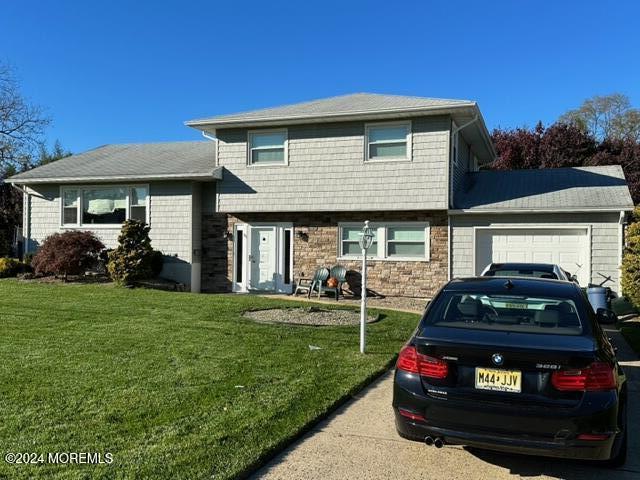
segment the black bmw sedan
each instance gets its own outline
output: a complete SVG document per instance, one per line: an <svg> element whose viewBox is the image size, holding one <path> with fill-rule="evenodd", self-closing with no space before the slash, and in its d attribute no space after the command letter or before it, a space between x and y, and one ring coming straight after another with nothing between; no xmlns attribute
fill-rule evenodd
<svg viewBox="0 0 640 480"><path fill-rule="evenodd" d="M613 467L624 463L626 452L626 380L612 347L586 297L576 284L558 281L520 278L482 277L450 281L437 295L429 305L415 333L399 354L395 371L393 405L398 433L403 437L439 447L450 443L510 452L557 457L598 460Z"/></svg>

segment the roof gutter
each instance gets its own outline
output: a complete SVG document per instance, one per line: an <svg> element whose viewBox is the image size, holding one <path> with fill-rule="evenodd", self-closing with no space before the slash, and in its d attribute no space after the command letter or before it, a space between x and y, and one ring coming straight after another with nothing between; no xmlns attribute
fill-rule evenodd
<svg viewBox="0 0 640 480"><path fill-rule="evenodd" d="M316 115L296 115L276 117L259 117L248 119L244 119L216 120L215 118L207 119L197 119L184 122L185 126L196 127L223 127L227 128L232 127L245 127L286 123L289 124L304 123L327 122L347 120L354 120L368 118L388 117L390 115L401 115L418 116L423 113L427 113L434 114L438 113L447 114L465 108L477 108L476 102L466 102L456 105L423 107L425 106L409 108L345 112Z"/></svg>
<svg viewBox="0 0 640 480"><path fill-rule="evenodd" d="M69 183L79 183L88 182L107 183L121 181L179 180L208 181L218 180L222 179L222 169L218 167L212 171L207 173L179 174L160 174L138 175L95 176L73 177L57 177L35 178L23 178L7 179L6 182L15 185L42 184Z"/></svg>
<svg viewBox="0 0 640 480"><path fill-rule="evenodd" d="M623 211L627 212L633 210L633 206L611 206L607 207L573 207L551 208L530 208L532 209L518 208L488 209L453 209L448 212L451 215L484 214L514 214L537 213L578 213L601 212L618 212Z"/></svg>

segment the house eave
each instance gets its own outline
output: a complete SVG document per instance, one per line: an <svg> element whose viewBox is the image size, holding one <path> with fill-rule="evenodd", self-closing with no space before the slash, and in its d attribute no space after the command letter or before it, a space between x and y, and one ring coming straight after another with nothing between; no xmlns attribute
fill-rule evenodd
<svg viewBox="0 0 640 480"><path fill-rule="evenodd" d="M259 117L248 119L215 120L215 118L190 120L185 122L187 126L207 131L219 128L241 128L300 124L311 123L323 123L347 121L369 120L420 116L425 114L432 115L457 113L462 109L477 109L477 102L467 102L456 105L391 109L372 111L361 111L343 112L331 114L295 115L276 117Z"/></svg>
<svg viewBox="0 0 640 480"><path fill-rule="evenodd" d="M197 181L203 182L221 180L222 178L222 168L217 168L211 172L203 173L152 174L142 175L128 175L94 176L60 177L28 178L10 178L5 181L14 185L45 184L74 183L84 183L88 182L97 183L110 183L124 181L161 181L174 180Z"/></svg>

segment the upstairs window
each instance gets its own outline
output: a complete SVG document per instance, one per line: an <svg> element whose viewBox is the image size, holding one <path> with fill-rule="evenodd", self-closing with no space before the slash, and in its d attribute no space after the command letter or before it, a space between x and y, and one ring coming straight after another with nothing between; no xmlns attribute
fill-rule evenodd
<svg viewBox="0 0 640 480"><path fill-rule="evenodd" d="M249 150L248 164L252 165L281 165L287 163L287 130L279 130L277 131L265 131L249 132L248 136Z"/></svg>
<svg viewBox="0 0 640 480"><path fill-rule="evenodd" d="M366 154L365 161L405 160L410 160L411 156L410 152L411 148L411 122L395 122L386 124L370 124L365 127Z"/></svg>

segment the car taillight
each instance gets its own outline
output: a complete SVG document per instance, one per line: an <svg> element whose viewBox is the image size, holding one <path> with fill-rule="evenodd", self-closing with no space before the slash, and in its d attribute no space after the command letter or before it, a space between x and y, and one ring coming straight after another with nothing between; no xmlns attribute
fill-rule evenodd
<svg viewBox="0 0 640 480"><path fill-rule="evenodd" d="M415 347L411 346L406 346L400 351L396 366L397 369L412 373L418 373L417 353Z"/></svg>
<svg viewBox="0 0 640 480"><path fill-rule="evenodd" d="M405 346L401 351L398 358L396 366L400 370L412 373L418 373L422 376L439 379L443 379L447 377L448 373L448 365L446 361L433 357L428 356L418 353L414 346Z"/></svg>
<svg viewBox="0 0 640 480"><path fill-rule="evenodd" d="M579 434L577 437L578 440L595 441L600 441L608 439L610 436L610 434Z"/></svg>
<svg viewBox="0 0 640 480"><path fill-rule="evenodd" d="M597 391L615 389L617 385L615 373L613 367L606 363L602 362L595 362L588 367L577 370L569 370L557 371L552 374L551 380L553 387L560 391Z"/></svg>

